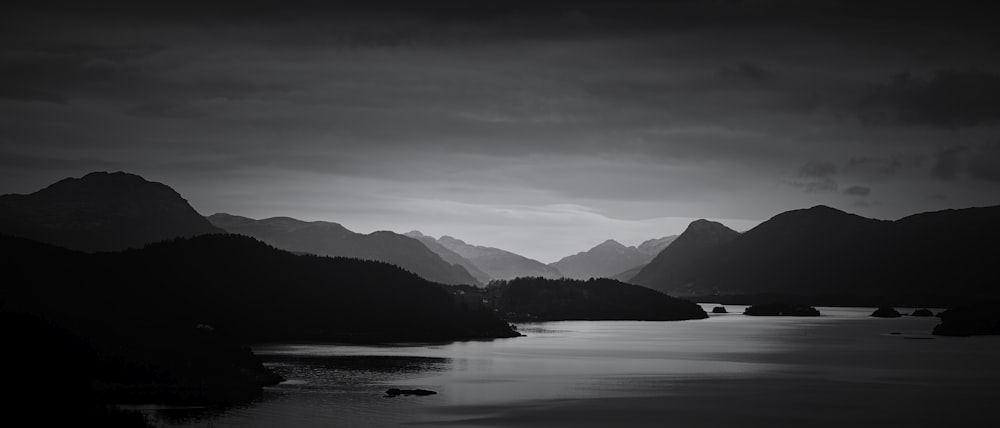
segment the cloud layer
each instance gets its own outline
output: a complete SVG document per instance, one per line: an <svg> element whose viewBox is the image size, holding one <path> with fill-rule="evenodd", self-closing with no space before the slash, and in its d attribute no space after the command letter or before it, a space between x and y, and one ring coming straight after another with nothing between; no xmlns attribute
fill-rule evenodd
<svg viewBox="0 0 1000 428"><path fill-rule="evenodd" d="M257 217L280 215L336 221L360 231L387 229L453 235L474 243L501 246L550 262L612 237L628 244L681 231L687 219L706 217L750 226L780 211L824 203L869 216L893 218L924 210L998 203L998 150L1000 70L996 28L979 10L918 2L602 2L346 2L251 2L235 9L210 2L181 2L153 7L125 3L105 8L13 8L0 20L0 193L28 193L65 176L112 168L132 171L174 186L205 214L221 211Z"/></svg>

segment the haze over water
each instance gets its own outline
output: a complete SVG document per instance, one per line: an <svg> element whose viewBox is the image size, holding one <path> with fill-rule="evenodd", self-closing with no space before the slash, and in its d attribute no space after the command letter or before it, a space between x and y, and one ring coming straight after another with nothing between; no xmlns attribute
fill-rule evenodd
<svg viewBox="0 0 1000 428"><path fill-rule="evenodd" d="M870 308L819 308L824 316L817 318L742 316L743 306L729 305L730 313L703 320L676 322L557 322L519 325L526 337L490 341L377 346L309 344L257 346L254 350L289 381L268 389L253 403L226 409L147 411L159 423L166 426L267 427L290 426L395 426L403 424L466 426L602 426L625 422L632 426L716 426L733 422L746 426L786 426L795 422L807 426L953 426L955 422L981 420L1000 396L994 386L1000 383L1000 337L953 338L929 336L938 318L873 319ZM383 398L386 388L421 388L439 392L433 396Z"/></svg>

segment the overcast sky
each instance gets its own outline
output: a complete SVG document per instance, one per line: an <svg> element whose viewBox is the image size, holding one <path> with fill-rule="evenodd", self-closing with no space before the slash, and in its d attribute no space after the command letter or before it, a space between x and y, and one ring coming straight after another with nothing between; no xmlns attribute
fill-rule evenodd
<svg viewBox="0 0 1000 428"><path fill-rule="evenodd" d="M338 222L358 232L419 230L433 236L448 234L475 244L497 246L549 263L612 238L627 245L680 232L691 219L710 218L742 231L782 211L824 204L869 217L892 219L922 211L1000 204L1000 41L994 15L959 2L732 1L696 2L585 1L581 2L372 1L251 3L238 7L212 6L210 2L173 2L168 6L66 7L34 1L32 9L5 5L0 16L0 193L30 193L64 177L100 170L132 172L176 188L201 214L224 212L258 218L280 215Z"/></svg>

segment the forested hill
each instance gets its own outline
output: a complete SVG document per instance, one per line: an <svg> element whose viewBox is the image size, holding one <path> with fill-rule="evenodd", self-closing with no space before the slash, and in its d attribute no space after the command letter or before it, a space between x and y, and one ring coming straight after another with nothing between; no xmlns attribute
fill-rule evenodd
<svg viewBox="0 0 1000 428"><path fill-rule="evenodd" d="M515 336L507 324L482 308L460 305L440 286L387 263L291 254L245 236L216 234L152 244L142 249L114 253L82 254L16 238L0 237L1 252L9 267L4 274L3 296L7 306L70 321L104 322L108 324L137 322L194 324L206 325L226 331L245 341L336 340L378 341L407 340L442 340Z"/></svg>
<svg viewBox="0 0 1000 428"><path fill-rule="evenodd" d="M665 295L660 292L643 287L605 278L585 280L561 279L550 279L538 277L522 277L511 280L493 281L486 289L477 289L470 287L453 287L456 293L461 294L471 301L485 300L487 304L511 321L611 320L636 320L659 321L700 319L708 317L698 304Z"/></svg>

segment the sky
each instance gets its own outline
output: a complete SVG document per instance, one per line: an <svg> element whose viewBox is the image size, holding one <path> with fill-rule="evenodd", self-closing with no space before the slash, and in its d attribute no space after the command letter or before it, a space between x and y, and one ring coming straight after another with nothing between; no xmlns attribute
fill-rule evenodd
<svg viewBox="0 0 1000 428"><path fill-rule="evenodd" d="M282 216L338 222L357 232L418 230L431 236L450 235L470 243L499 247L549 263L613 238L627 245L678 233L694 218L714 219L742 232L780 212L823 204L868 217L894 219L922 211L1000 204L1000 33L990 13L972 2L746 1L349 1L251 1L235 6L212 2L62 4L40 1L23 6L5 4L0 12L0 193L30 193L60 179L96 171L126 171L172 186L203 215L223 212L257 218Z"/></svg>

